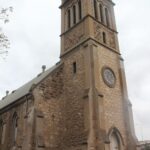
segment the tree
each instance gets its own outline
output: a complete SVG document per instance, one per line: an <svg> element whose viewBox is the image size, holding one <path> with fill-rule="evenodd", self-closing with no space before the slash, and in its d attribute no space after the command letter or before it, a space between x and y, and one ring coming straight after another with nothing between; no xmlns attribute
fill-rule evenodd
<svg viewBox="0 0 150 150"><path fill-rule="evenodd" d="M7 50L9 47L10 43L7 36L5 35L2 29L2 27L0 27L0 56L4 56L5 53L6 55L8 51ZM5 24L9 22L9 13L13 11L13 8L11 7L7 8L0 8L0 19L1 23Z"/></svg>

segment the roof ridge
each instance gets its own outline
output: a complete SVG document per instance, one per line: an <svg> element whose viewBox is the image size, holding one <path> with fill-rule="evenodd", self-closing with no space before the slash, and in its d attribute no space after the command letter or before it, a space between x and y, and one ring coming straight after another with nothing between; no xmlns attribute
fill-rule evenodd
<svg viewBox="0 0 150 150"><path fill-rule="evenodd" d="M30 93L31 89L34 84L37 85L39 83L51 73L60 66L63 64L61 63L57 63L57 64L48 69L47 70L36 77L32 79L28 82L26 83L22 86L15 90L15 92L12 91L9 95L4 97L4 98L0 100L0 110L12 103L21 98L29 93Z"/></svg>

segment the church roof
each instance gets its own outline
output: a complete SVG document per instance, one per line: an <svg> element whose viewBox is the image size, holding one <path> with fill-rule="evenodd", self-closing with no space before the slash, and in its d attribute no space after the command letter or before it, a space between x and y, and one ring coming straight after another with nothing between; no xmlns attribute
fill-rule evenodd
<svg viewBox="0 0 150 150"><path fill-rule="evenodd" d="M21 87L14 91L12 93L5 97L1 100L0 101L0 110L12 103L16 101L24 96L28 94L33 86L38 84L39 83L45 78L52 72L62 64L60 63L56 65L44 72L38 75L36 78L32 79L32 80Z"/></svg>

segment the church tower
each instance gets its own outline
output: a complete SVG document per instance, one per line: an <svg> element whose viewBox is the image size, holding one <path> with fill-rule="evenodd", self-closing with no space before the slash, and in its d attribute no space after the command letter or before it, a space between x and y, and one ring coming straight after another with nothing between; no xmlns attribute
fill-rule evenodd
<svg viewBox="0 0 150 150"><path fill-rule="evenodd" d="M61 52L60 56L61 60L64 64L65 87L64 89L66 100L66 107L64 113L66 116L65 120L66 132L64 139L67 139L69 149L78 150L136 150L136 139L132 114L132 107L128 97L123 63L123 59L120 53L114 12L114 3L110 0L62 0L61 9L61 18L62 22L61 29Z"/></svg>
<svg viewBox="0 0 150 150"><path fill-rule="evenodd" d="M114 3L110 0L62 0L61 9L61 17L62 21L61 34L61 53L60 55L61 61L47 70L45 70L45 66L42 67L42 72L32 80L11 93L6 95L0 102L0 150L136 150L136 141L132 112L132 106L128 98L123 61L119 50L117 32L114 14Z"/></svg>

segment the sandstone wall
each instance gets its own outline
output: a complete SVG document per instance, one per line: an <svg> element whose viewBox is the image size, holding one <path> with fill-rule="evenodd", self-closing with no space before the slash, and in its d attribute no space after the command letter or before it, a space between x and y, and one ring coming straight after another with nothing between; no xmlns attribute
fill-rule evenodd
<svg viewBox="0 0 150 150"><path fill-rule="evenodd" d="M71 149L79 149L79 147L84 147L80 149L85 149L84 145L87 140L87 132L85 131L84 120L84 101L83 97L84 93L84 72L83 51L72 54L71 58L66 58L62 65L56 70L48 77L34 90L35 102L35 106L37 110L41 114L41 117L37 117L36 122L36 138L40 137L37 145L37 149L40 149L41 145L47 149L66 149L64 150ZM77 71L74 75L73 70L73 63L76 62L77 66ZM43 143L40 141L45 141Z"/></svg>
<svg viewBox="0 0 150 150"><path fill-rule="evenodd" d="M1 150L10 150L14 148L15 148L18 150L22 150L22 148L24 144L32 134L32 132L29 133L30 127L31 129L32 120L29 119L31 115L31 113L33 109L33 100L31 96L28 96L21 99L15 104L8 106L7 109L4 110L0 112L0 121L4 122L3 123L3 131L2 136L3 142L1 142L0 147ZM15 143L14 140L14 131L15 133L13 121L15 114L17 117L17 137ZM30 144L32 144L31 142ZM27 148L27 145L26 146Z"/></svg>
<svg viewBox="0 0 150 150"><path fill-rule="evenodd" d="M123 99L124 101L123 93L121 85L120 69L119 58L120 56L113 52L112 52L109 50L99 46L97 48L96 46L94 52L95 66L97 71L95 73L96 84L96 88L103 94L103 99L101 100L99 100L99 105L100 104L104 105L102 110L100 105L100 113L102 113L103 111L104 116L102 116L104 121L100 123L103 129L104 127L107 134L112 127L116 127L120 132L123 138L124 142L124 147L126 147L128 138L127 137L126 126L125 126L128 120L125 120L124 111L124 106ZM112 88L106 85L103 79L102 74L103 67L108 67L112 69L114 73L116 78L116 82L114 87ZM102 103L101 101L103 101L103 104Z"/></svg>

